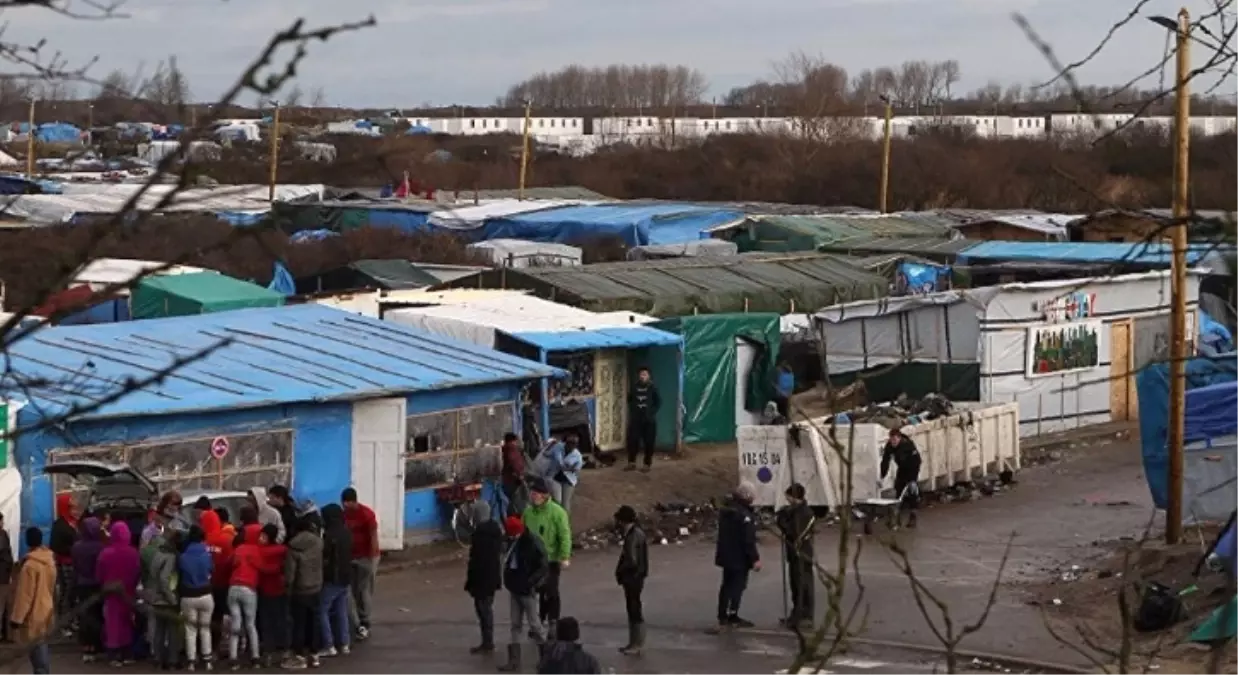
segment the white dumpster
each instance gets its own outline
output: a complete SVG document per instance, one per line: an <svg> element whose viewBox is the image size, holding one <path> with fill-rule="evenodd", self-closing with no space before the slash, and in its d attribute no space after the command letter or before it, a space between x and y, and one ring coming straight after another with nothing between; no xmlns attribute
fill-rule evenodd
<svg viewBox="0 0 1238 675"><path fill-rule="evenodd" d="M811 422L797 422L799 444L784 426L740 426L737 430L739 470L740 479L750 481L757 489L756 505L778 507L784 503L784 490L795 481L805 486L810 505L838 508L845 500L845 457L851 447L851 503L879 497L877 483L880 472L881 452L889 435L886 426L874 423L828 426L822 417ZM1014 403L991 404L955 402L953 415L904 427L903 432L915 443L922 456L920 488L925 491L939 490L1008 469L1013 471L1020 468L1018 405ZM892 466L882 487L891 490L895 471ZM832 434L832 442L821 433Z"/></svg>

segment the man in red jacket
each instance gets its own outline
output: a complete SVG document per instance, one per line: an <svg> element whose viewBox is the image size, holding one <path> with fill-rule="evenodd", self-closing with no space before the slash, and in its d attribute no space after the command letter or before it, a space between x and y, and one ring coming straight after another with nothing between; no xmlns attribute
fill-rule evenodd
<svg viewBox="0 0 1238 675"><path fill-rule="evenodd" d="M228 612L227 597L233 552L233 533L223 528L220 517L213 511L202 512L199 524L204 531L204 543L212 559L211 583L214 606L212 617L212 632L213 644L223 646L219 638L223 634L224 620Z"/></svg>
<svg viewBox="0 0 1238 675"><path fill-rule="evenodd" d="M289 606L285 586L284 566L288 548L284 544L276 543L279 536L278 526L268 523L261 529L264 542L260 547L262 563L258 585L258 615L259 633L264 659L267 664L278 664L282 653L288 649Z"/></svg>
<svg viewBox="0 0 1238 675"><path fill-rule="evenodd" d="M341 501L345 514L345 522L352 535L352 558L353 572L352 589L354 602L350 606L351 621L358 639L365 640L369 635L374 584L380 553L377 518L372 509L360 503L355 489L350 487L342 491Z"/></svg>
<svg viewBox="0 0 1238 675"><path fill-rule="evenodd" d="M501 481L502 489L508 505L508 512L504 514L499 514L501 519L509 515L522 513L527 503L527 491L524 482L524 477L526 470L526 459L521 447L518 436L513 433L506 433L501 448Z"/></svg>
<svg viewBox="0 0 1238 675"><path fill-rule="evenodd" d="M267 543L266 536L261 531L261 527L243 527L243 540L234 548L227 600L232 627L229 636L229 654L234 669L240 665L240 638L243 633L248 643L250 659L253 667L260 667L260 640L257 628L257 592L263 566L262 546Z"/></svg>

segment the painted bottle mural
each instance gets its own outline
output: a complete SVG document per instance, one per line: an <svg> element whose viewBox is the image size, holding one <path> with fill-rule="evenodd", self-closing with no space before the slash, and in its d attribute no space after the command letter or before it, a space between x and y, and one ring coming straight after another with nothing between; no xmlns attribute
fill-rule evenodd
<svg viewBox="0 0 1238 675"><path fill-rule="evenodd" d="M1095 367L1099 364L1099 339L1097 327L1089 324L1063 326L1037 332L1034 350L1035 373L1042 374Z"/></svg>

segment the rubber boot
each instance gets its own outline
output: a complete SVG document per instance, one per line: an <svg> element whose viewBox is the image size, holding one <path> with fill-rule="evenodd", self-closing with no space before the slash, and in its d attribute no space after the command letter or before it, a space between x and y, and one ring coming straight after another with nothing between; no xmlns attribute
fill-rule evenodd
<svg viewBox="0 0 1238 675"><path fill-rule="evenodd" d="M508 672L515 673L520 671L521 667L521 645L517 643L507 645L508 662L497 669L501 672Z"/></svg>
<svg viewBox="0 0 1238 675"><path fill-rule="evenodd" d="M640 656L642 652L645 640L645 625L642 623L629 624L629 645L618 650L624 654L630 656Z"/></svg>

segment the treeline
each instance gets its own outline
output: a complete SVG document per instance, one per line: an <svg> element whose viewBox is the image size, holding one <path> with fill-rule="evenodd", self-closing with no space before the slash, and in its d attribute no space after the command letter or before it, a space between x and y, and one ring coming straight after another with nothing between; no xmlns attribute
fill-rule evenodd
<svg viewBox="0 0 1238 675"><path fill-rule="evenodd" d="M1107 207L1168 207L1172 194L1173 152L1166 134L1135 129L1099 142L1064 145L1032 140L984 140L934 132L913 140L895 139L891 154L891 208L914 210L955 207L1006 209L1033 208L1051 212L1082 213ZM581 158L539 152L529 166L529 184L541 186L581 185L622 200L646 198L703 201L745 200L828 205L876 206L881 154L880 142L855 139L826 144L786 137L722 135L677 150L615 146ZM516 188L519 180L519 138L503 137L336 139L339 157L333 164L302 162L289 157L281 162L280 181L367 188L399 181L405 170L419 183L441 190L468 192L476 188ZM1191 144L1192 195L1197 208L1235 208L1238 175L1235 136L1197 137ZM266 164L257 155L228 155L226 161L198 166L194 170L226 183L264 183L267 178Z"/></svg>

